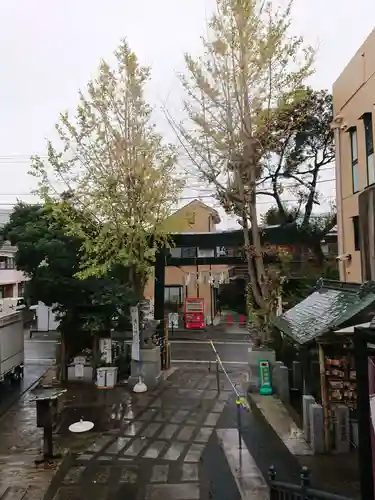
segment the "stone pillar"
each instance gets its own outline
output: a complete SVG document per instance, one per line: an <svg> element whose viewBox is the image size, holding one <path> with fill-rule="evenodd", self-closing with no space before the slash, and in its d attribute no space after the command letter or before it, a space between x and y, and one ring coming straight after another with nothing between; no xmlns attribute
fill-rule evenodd
<svg viewBox="0 0 375 500"><path fill-rule="evenodd" d="M352 441L354 445L354 446L358 448L359 444L358 426L358 422L353 422L351 423L352 435Z"/></svg>
<svg viewBox="0 0 375 500"><path fill-rule="evenodd" d="M325 452L324 437L324 416L323 407L320 405L315 403L310 405L309 408L310 414L309 418L310 422L310 443L312 450L314 454L321 454Z"/></svg>
<svg viewBox="0 0 375 500"><path fill-rule="evenodd" d="M292 389L296 389L300 391L302 390L302 369L300 361L293 361L292 366L292 375L293 385Z"/></svg>
<svg viewBox="0 0 375 500"><path fill-rule="evenodd" d="M128 386L131 390L138 381L140 375L149 390L155 388L163 377L161 370L160 347L152 347L154 348L140 349L140 362L132 360L131 365L131 375L128 381Z"/></svg>
<svg viewBox="0 0 375 500"><path fill-rule="evenodd" d="M349 411L349 407L342 405L335 407L335 421L336 419L335 428L335 449L336 453L349 453L350 449L350 432Z"/></svg>
<svg viewBox="0 0 375 500"><path fill-rule="evenodd" d="M284 366L283 362L279 361L276 361L273 368L272 373L272 382L273 388L276 393L279 393L280 377L280 367Z"/></svg>
<svg viewBox="0 0 375 500"><path fill-rule="evenodd" d="M289 403L290 399L289 386L289 371L287 367L283 365L279 367L278 393L281 400L282 401L286 403Z"/></svg>
<svg viewBox="0 0 375 500"><path fill-rule="evenodd" d="M311 427L310 418L310 405L315 404L315 400L313 396L309 395L304 395L302 399L302 403L303 423L303 430L305 439L309 444L311 441L311 434L310 425Z"/></svg>

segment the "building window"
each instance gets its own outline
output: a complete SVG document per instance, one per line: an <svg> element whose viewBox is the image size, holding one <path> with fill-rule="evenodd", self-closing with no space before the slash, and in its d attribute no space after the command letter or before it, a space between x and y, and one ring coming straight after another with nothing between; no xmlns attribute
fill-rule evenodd
<svg viewBox="0 0 375 500"><path fill-rule="evenodd" d="M165 286L164 293L164 298L166 303L176 304L181 305L183 304L182 295L182 285L173 285L169 286Z"/></svg>
<svg viewBox="0 0 375 500"><path fill-rule="evenodd" d="M12 257L0 256L0 269L15 269L15 259Z"/></svg>
<svg viewBox="0 0 375 500"><path fill-rule="evenodd" d="M18 297L22 297L24 296L25 288L25 284L26 283L22 282L18 284Z"/></svg>
<svg viewBox="0 0 375 500"><path fill-rule="evenodd" d="M359 220L359 216L355 216L352 218L353 222L353 227L354 243L354 247L355 251L359 251L360 249L360 239Z"/></svg>
<svg viewBox="0 0 375 500"><path fill-rule="evenodd" d="M168 312L179 312L179 311L183 305L183 289L182 285L171 285L169 286L165 286L164 291L164 297L165 307Z"/></svg>
<svg viewBox="0 0 375 500"><path fill-rule="evenodd" d="M366 113L363 118L364 122L365 136L365 140L366 160L367 170L368 184L375 184L375 176L374 153L373 136L372 113Z"/></svg>
<svg viewBox="0 0 375 500"><path fill-rule="evenodd" d="M355 193L359 191L358 165L358 157L357 136L357 132L356 128L352 128L349 132L350 137L351 153L352 176L353 188L353 192Z"/></svg>

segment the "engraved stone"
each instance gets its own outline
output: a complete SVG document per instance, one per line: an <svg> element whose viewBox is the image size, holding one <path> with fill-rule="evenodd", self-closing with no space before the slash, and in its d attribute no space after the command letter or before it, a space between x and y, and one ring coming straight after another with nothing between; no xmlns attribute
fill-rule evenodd
<svg viewBox="0 0 375 500"><path fill-rule="evenodd" d="M152 471L151 483L159 482L162 483L167 482L169 469L169 465L154 465Z"/></svg>
<svg viewBox="0 0 375 500"><path fill-rule="evenodd" d="M198 481L199 472L198 465L197 463L184 463L182 467L182 481Z"/></svg>

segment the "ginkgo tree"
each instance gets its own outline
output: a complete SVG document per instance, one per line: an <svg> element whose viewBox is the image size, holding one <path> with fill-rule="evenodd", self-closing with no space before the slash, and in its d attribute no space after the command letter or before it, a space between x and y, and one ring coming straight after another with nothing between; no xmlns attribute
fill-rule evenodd
<svg viewBox="0 0 375 500"><path fill-rule="evenodd" d="M275 114L280 114L289 104L303 94L304 81L313 72L314 50L305 44L303 39L291 35L292 1L284 8L275 9L270 1L258 0L216 0L216 9L208 25L207 34L203 39L203 49L201 57L185 56L186 70L180 78L185 91L184 106L187 117L179 123L167 112L171 124L185 153L189 156L192 165L203 181L210 184L227 212L237 214L243 228L251 295L266 324L270 310L277 304L278 289L281 279L266 269L256 199L264 189L262 183L265 165L273 154L274 144L270 124L274 127Z"/></svg>
<svg viewBox="0 0 375 500"><path fill-rule="evenodd" d="M47 202L53 200L53 207L64 220L68 232L83 241L81 269L79 275L83 278L93 275L101 276L116 264L126 265L132 270L131 279L134 292L141 297L156 247L166 244L165 220L177 202L182 186L177 173L177 159L174 147L164 142L162 135L157 132L153 120L153 108L146 102L144 94L150 79L150 70L139 63L126 41L122 41L115 53L115 63L112 68L105 60L101 62L97 77L88 83L87 88L79 93L79 101L74 118L67 112L62 113L56 128L60 142L57 146L49 141L47 147L47 159L33 156L31 173L38 178L38 193ZM80 219L72 217L71 205L81 213Z"/></svg>

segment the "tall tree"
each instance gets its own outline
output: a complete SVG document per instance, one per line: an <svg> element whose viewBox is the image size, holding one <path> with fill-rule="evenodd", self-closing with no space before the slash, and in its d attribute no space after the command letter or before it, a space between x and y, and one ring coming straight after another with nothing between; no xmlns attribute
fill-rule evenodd
<svg viewBox="0 0 375 500"><path fill-rule="evenodd" d="M16 258L17 268L25 273L28 278L25 293L27 298L33 303L40 301L53 308L60 320L60 329L67 357L86 347L85 342L91 342L92 336L108 335L111 329L123 329L128 321L130 304L137 301L131 290L125 269L114 268L101 277L89 277L85 279L77 279L76 274L80 269L81 242L77 237L65 235L65 228L60 219L55 217L55 211L49 206L40 206L20 204L13 209L9 223L2 228L1 237L17 247Z"/></svg>
<svg viewBox="0 0 375 500"><path fill-rule="evenodd" d="M181 144L202 179L213 186L226 211L238 214L244 231L245 248L252 296L265 317L271 308L275 307L275 277L268 276L264 261L256 201L264 175L264 161L273 145L269 143L269 134L272 124L273 110L287 93L297 98L306 78L312 73L314 51L305 45L301 38L293 37L290 33L292 1L283 9L274 9L271 2L256 0L217 0L215 13L210 20L207 37L203 41L204 54L198 58L186 54L186 71L182 78L182 83L186 92L185 107L188 117L184 123L178 124L170 117ZM284 99L283 108L288 108L290 103Z"/></svg>
<svg viewBox="0 0 375 500"><path fill-rule="evenodd" d="M173 146L164 143L161 135L156 132L152 117L152 109L145 100L144 91L151 78L149 69L140 65L136 57L124 40L115 53L116 66L112 68L104 60L100 66L98 77L89 83L85 92L79 92L79 102L75 119L71 119L67 112L61 114L60 121L56 127L62 144L60 149L55 149L52 143L48 142L48 161L44 162L40 157L33 158L32 173L39 178L39 193L46 201L59 197L62 191L66 191L65 204L76 207L91 220L95 218L98 223L94 231L88 231L81 219L71 218L71 211L60 210L62 205L56 205L71 234L77 236L82 242L82 260L80 276L84 277L104 274L116 264L131 266L134 291L138 294L142 292L155 248L164 243L166 238L163 222L176 202L182 186L176 175L176 155Z"/></svg>
<svg viewBox="0 0 375 500"><path fill-rule="evenodd" d="M296 222L303 242L312 249L319 261L324 257L321 251L320 242L326 233L330 231L336 224L336 212L334 206L327 212L319 216L313 213L314 207L319 206L323 198L319 188L323 173L333 161L335 155L333 131L330 126L333 118L332 95L325 90L316 91L307 88L302 99L284 96L293 103L287 109L281 108L276 108L273 113L273 119L270 123L270 143L272 143L272 151L264 165L265 175L262 180L262 188L265 194L275 199L275 206L271 207L263 219L267 223L273 223L277 220L280 224L291 222ZM285 196L295 198L295 204L284 203Z"/></svg>

